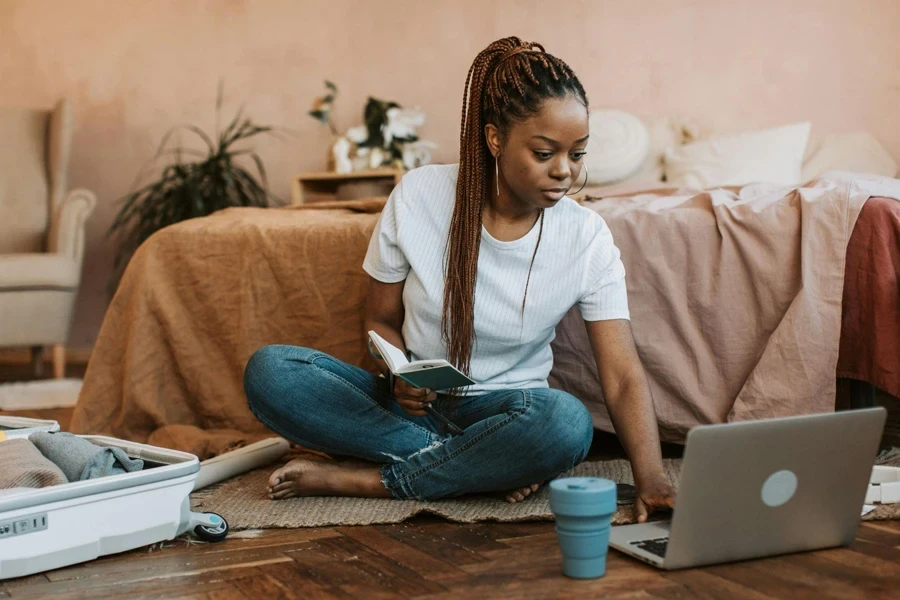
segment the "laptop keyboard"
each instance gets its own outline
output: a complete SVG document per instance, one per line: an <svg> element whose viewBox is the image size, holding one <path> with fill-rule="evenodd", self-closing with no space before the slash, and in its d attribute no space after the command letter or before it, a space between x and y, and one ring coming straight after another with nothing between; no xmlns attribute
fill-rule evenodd
<svg viewBox="0 0 900 600"><path fill-rule="evenodd" d="M669 540L668 536L656 539L633 541L629 543L645 551L663 558L665 557L667 546Z"/></svg>

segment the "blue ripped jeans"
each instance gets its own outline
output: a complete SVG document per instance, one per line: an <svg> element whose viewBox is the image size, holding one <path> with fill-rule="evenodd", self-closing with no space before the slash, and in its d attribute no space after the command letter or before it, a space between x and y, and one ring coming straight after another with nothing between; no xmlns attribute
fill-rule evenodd
<svg viewBox="0 0 900 600"><path fill-rule="evenodd" d="M510 389L461 398L452 412L447 411L440 398L434 406L465 431L462 435L449 436L440 421L431 416L417 417L406 414L393 398L387 380L318 351L295 346L275 345L260 349L249 359L244 376L244 386L251 411L265 426L297 444L331 454L350 456L381 464L382 482L395 498L431 500L471 493L504 491L549 480L584 460L592 441L593 429L590 415L582 403L569 393L549 388Z"/></svg>

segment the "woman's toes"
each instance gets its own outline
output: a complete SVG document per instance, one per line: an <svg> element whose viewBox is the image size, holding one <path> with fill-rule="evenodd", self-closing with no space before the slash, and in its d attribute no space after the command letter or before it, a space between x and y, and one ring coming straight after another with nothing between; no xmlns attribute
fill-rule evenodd
<svg viewBox="0 0 900 600"><path fill-rule="evenodd" d="M511 503L520 502L524 500L525 496L519 491L514 491L507 496L507 501Z"/></svg>
<svg viewBox="0 0 900 600"><path fill-rule="evenodd" d="M295 496L296 494L294 490L289 488L273 493L270 497L274 500L278 500L287 498Z"/></svg>
<svg viewBox="0 0 900 600"><path fill-rule="evenodd" d="M504 497L507 502L514 503L523 501L539 489L541 484L532 484L532 485L523 487L506 493Z"/></svg>

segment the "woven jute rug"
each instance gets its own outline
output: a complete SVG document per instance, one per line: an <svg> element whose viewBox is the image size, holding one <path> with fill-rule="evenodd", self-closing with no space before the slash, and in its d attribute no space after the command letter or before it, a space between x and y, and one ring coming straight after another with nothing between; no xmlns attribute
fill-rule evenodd
<svg viewBox="0 0 900 600"><path fill-rule="evenodd" d="M419 514L434 514L459 523L486 521L507 522L553 520L549 506L549 491L546 485L524 502L510 504L494 496L475 496L429 502L380 499L329 497L299 498L272 501L265 495L265 485L270 474L278 464L252 471L222 483L199 491L191 496L192 509L196 511L214 511L224 516L233 531L248 529L313 527L341 525L362 525L398 523ZM603 477L621 483L634 484L629 461L620 459L582 463L563 476ZM865 520L900 519L900 505L880 505L862 518ZM633 523L633 505L622 505L614 516L613 525ZM677 485L681 459L664 460L665 472L673 483ZM877 463L900 465L900 449L879 455Z"/></svg>

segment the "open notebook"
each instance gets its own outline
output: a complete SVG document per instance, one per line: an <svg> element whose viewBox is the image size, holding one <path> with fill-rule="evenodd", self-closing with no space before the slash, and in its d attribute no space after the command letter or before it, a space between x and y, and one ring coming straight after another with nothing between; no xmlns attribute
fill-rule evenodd
<svg viewBox="0 0 900 600"><path fill-rule="evenodd" d="M369 337L383 358L394 375L401 378L417 388L425 388L437 391L471 385L476 383L447 361L443 359L409 361L403 351L388 342L374 331L368 331Z"/></svg>

